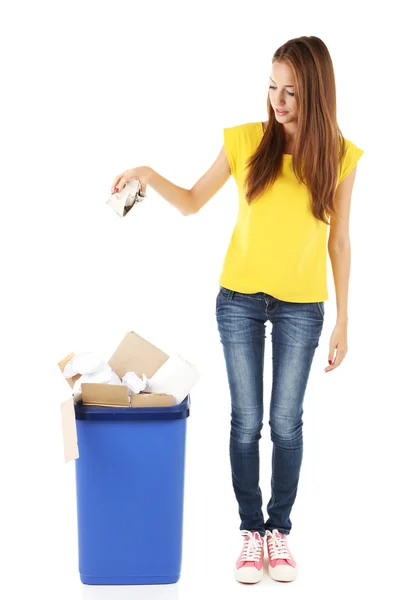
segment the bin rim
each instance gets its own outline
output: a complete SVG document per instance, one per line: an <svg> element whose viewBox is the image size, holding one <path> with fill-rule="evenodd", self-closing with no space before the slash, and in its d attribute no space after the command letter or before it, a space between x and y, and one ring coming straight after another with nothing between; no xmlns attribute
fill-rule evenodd
<svg viewBox="0 0 400 600"><path fill-rule="evenodd" d="M120 407L92 406L76 403L74 405L76 420L107 421L141 421L145 420L154 421L178 420L186 418L190 415L190 406L191 404L190 395L189 393L181 403L168 406L144 407Z"/></svg>

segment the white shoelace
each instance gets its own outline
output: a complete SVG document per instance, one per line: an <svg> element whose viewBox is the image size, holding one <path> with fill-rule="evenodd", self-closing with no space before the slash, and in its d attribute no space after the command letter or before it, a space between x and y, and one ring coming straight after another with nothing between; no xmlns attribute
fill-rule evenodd
<svg viewBox="0 0 400 600"><path fill-rule="evenodd" d="M259 539L251 534L253 533L244 529L241 533L242 537L248 535L249 539L245 540L243 549L240 560L243 562L248 561L256 561L260 560L261 555L261 551L263 547L263 538Z"/></svg>
<svg viewBox="0 0 400 600"><path fill-rule="evenodd" d="M267 534L267 542L270 553L272 559L290 559L290 555L287 546L286 539L282 538L276 534L276 530L273 530L272 535Z"/></svg>

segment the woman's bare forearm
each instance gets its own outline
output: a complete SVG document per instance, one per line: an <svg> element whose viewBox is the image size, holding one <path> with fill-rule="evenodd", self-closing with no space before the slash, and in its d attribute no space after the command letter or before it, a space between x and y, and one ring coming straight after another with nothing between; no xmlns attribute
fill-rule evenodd
<svg viewBox="0 0 400 600"><path fill-rule="evenodd" d="M178 186L162 176L152 168L148 167L149 171L148 185L153 188L156 192L181 212L184 216L188 216L194 213L193 206L193 200L191 190Z"/></svg>
<svg viewBox="0 0 400 600"><path fill-rule="evenodd" d="M337 323L348 324L348 295L351 259L351 251L350 240L342 249L336 250L330 247L329 252L334 280L336 297L337 317Z"/></svg>

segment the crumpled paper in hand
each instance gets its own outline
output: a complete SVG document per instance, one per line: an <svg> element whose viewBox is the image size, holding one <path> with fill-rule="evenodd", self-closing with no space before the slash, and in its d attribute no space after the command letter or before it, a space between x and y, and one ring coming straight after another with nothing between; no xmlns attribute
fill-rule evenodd
<svg viewBox="0 0 400 600"><path fill-rule="evenodd" d="M120 217L125 217L128 213L137 203L142 201L147 195L141 191L140 180L134 180L132 181L128 181L123 189L119 192L112 195L107 202Z"/></svg>

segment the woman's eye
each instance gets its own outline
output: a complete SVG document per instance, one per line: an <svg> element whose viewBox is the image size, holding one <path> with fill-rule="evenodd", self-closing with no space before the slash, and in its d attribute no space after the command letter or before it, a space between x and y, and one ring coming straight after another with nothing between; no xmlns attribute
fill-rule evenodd
<svg viewBox="0 0 400 600"><path fill-rule="evenodd" d="M286 90L289 95L293 97L295 96L295 94L290 92L287 90ZM275 89L273 90L277 89L277 88L273 86L269 86L269 89Z"/></svg>

